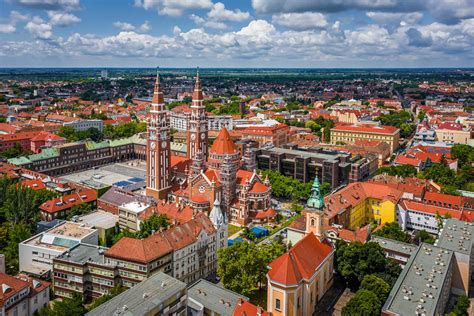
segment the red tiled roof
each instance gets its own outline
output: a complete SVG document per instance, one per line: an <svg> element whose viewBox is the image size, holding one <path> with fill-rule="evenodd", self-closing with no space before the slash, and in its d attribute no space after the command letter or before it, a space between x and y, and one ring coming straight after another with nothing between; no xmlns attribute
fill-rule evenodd
<svg viewBox="0 0 474 316"><path fill-rule="evenodd" d="M239 169L237 172L236 176L237 178L237 184L241 185L241 186L245 184L246 180L248 179L250 180L253 174L253 172L245 170Z"/></svg>
<svg viewBox="0 0 474 316"><path fill-rule="evenodd" d="M13 134L10 134L0 135L0 141L19 141L24 140L31 139L37 135L39 133L37 132L17 132Z"/></svg>
<svg viewBox="0 0 474 316"><path fill-rule="evenodd" d="M208 196L207 196L203 194L196 194L192 196L191 199L192 202L201 203L210 202Z"/></svg>
<svg viewBox="0 0 474 316"><path fill-rule="evenodd" d="M400 205L406 210L416 211L418 212L432 214L434 215L439 214L442 216L448 214L452 217L457 219L461 219L462 212L460 211L428 204L424 203L407 200L401 200Z"/></svg>
<svg viewBox="0 0 474 316"><path fill-rule="evenodd" d="M45 189L46 187L44 183L40 180L34 179L26 179L20 183L21 186L31 188L29 189L38 190Z"/></svg>
<svg viewBox="0 0 474 316"><path fill-rule="evenodd" d="M332 128L331 130L342 131L349 131L364 132L380 134L394 134L397 130L398 132L398 128L390 126L382 126L360 125L353 125L339 124Z"/></svg>
<svg viewBox="0 0 474 316"><path fill-rule="evenodd" d="M187 159L186 157L175 156L173 154L170 158L171 169L175 169L176 167L176 171L181 172L179 173L184 173L187 166L189 169L190 162L191 164L191 159Z"/></svg>
<svg viewBox="0 0 474 316"><path fill-rule="evenodd" d="M314 275L318 268L328 256L332 253L333 249L326 241L320 242L313 233L309 233L299 241L287 252L270 263L268 275L270 281L286 285L293 285L298 284L304 279L309 279Z"/></svg>
<svg viewBox="0 0 474 316"><path fill-rule="evenodd" d="M266 192L270 189L259 181L256 181L253 185L249 192L254 193L261 193Z"/></svg>
<svg viewBox="0 0 474 316"><path fill-rule="evenodd" d="M257 219L262 219L271 218L275 217L277 213L276 212L274 209L270 208L264 211L257 211L254 218Z"/></svg>
<svg viewBox="0 0 474 316"><path fill-rule="evenodd" d="M256 306L249 302L242 299L237 303L233 313L233 316L255 316L259 315L264 316L270 316L271 314L264 310L260 307Z"/></svg>
<svg viewBox="0 0 474 316"><path fill-rule="evenodd" d="M233 154L237 152L237 149L233 141L232 141L228 131L225 127L219 133L212 146L209 152L212 153L220 155L229 154Z"/></svg>
<svg viewBox="0 0 474 316"><path fill-rule="evenodd" d="M169 242L159 232L142 240L128 237L123 237L109 249L105 252L105 256L130 261L142 263L148 263L165 255L172 252L172 248Z"/></svg>
<svg viewBox="0 0 474 316"><path fill-rule="evenodd" d="M463 126L457 123L451 122L445 122L440 124L439 123L438 129L442 129L455 130L461 131Z"/></svg>
<svg viewBox="0 0 474 316"><path fill-rule="evenodd" d="M35 141L43 141L56 140L60 140L65 138L58 136L58 135L43 131L39 133L38 134L30 140Z"/></svg>
<svg viewBox="0 0 474 316"><path fill-rule="evenodd" d="M387 200L391 200L395 205L404 193L385 184L374 182L357 182L351 184L339 191L325 197L326 213L330 218L334 216L342 210L356 205L368 198L375 198L383 201Z"/></svg>
<svg viewBox="0 0 474 316"><path fill-rule="evenodd" d="M26 288L29 286L29 282L20 279L6 274L4 273L0 273L0 284L4 284L11 288L10 289L4 293L2 289L0 289L0 304L3 306L8 299L9 299L17 293Z"/></svg>
<svg viewBox="0 0 474 316"><path fill-rule="evenodd" d="M449 204L453 206L451 207L462 208L463 206L463 197L434 192L426 192L423 199L425 202L437 204L440 203L444 206L446 206Z"/></svg>
<svg viewBox="0 0 474 316"><path fill-rule="evenodd" d="M155 213L166 215L170 219L176 219L178 222L183 223L188 221L192 219L193 215L193 210L190 206L184 205L180 205L173 203L168 203L159 203L155 206L153 206L147 209L139 215L139 220L144 220L148 218Z"/></svg>
<svg viewBox="0 0 474 316"><path fill-rule="evenodd" d="M49 200L44 203L39 207L41 211L44 211L48 213L54 213L71 208L72 206L91 202L97 199L97 194L95 190L90 189L86 189L79 192L74 193L65 195L61 197Z"/></svg>

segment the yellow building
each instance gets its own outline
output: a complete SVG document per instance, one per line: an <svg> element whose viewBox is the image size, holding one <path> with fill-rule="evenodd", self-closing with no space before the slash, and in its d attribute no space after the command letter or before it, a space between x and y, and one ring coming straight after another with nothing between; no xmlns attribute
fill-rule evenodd
<svg viewBox="0 0 474 316"><path fill-rule="evenodd" d="M334 250L330 243L324 239L322 212L312 209L306 211L306 235L300 240L287 252L270 263L267 277L268 281L267 296L267 311L273 315L311 315L314 313L317 303L331 286L333 281L334 261Z"/></svg>
<svg viewBox="0 0 474 316"><path fill-rule="evenodd" d="M447 122L442 124L435 130L436 136L438 141L455 144L468 144L468 142L471 138L471 131L468 129L463 129L460 124L456 123Z"/></svg>
<svg viewBox="0 0 474 316"><path fill-rule="evenodd" d="M403 193L384 184L364 182L358 182L351 184L339 191L326 197L325 200L325 214L329 224L338 224L346 228L353 230L363 226L373 221L375 221L380 224L390 223L396 221L396 206Z"/></svg>
<svg viewBox="0 0 474 316"><path fill-rule="evenodd" d="M331 129L331 138L330 140L331 144L354 144L358 140L382 141L388 143L390 146L392 154L399 146L400 133L400 129L390 126L358 125L340 124Z"/></svg>

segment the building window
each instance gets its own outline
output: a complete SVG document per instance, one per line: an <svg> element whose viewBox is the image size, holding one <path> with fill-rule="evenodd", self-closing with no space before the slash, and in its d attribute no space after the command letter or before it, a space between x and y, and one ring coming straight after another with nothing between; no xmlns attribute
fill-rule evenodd
<svg viewBox="0 0 474 316"><path fill-rule="evenodd" d="M280 311L281 309L281 304L280 299L276 299L276 303L275 304L276 310Z"/></svg>

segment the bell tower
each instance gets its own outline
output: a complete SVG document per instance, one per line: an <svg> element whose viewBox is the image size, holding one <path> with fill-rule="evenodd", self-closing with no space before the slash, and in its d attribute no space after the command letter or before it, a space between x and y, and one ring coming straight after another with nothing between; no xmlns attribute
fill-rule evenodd
<svg viewBox="0 0 474 316"><path fill-rule="evenodd" d="M147 127L146 166L147 173L146 176L146 195L158 199L166 199L171 186L170 179L171 152L170 147L170 134L169 119L166 113L164 98L160 83L160 77L158 72L157 72L150 112L150 118Z"/></svg>
<svg viewBox="0 0 474 316"><path fill-rule="evenodd" d="M307 208L305 209L306 215L306 234L313 232L316 237L321 240L325 239L323 225L323 221L324 211L323 213L324 205L324 200L321 194L320 189L320 184L317 175L312 185L310 197L307 201Z"/></svg>
<svg viewBox="0 0 474 316"><path fill-rule="evenodd" d="M192 99L191 112L191 116L188 128L188 148L187 153L189 159L193 159L198 152L202 153L205 162L207 161L208 153L208 125L207 116L203 102L203 97L199 71L197 73L195 85Z"/></svg>

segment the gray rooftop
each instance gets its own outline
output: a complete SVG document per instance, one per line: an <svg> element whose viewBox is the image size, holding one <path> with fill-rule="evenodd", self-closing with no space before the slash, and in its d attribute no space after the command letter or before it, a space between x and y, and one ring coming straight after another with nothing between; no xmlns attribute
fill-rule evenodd
<svg viewBox="0 0 474 316"><path fill-rule="evenodd" d="M241 298L248 300L248 298L225 288L202 279L201 279L188 288L188 301L194 304L193 300L204 306L204 308L220 315L233 315L233 312L238 301ZM193 309L195 304L190 305Z"/></svg>
<svg viewBox="0 0 474 316"><path fill-rule="evenodd" d="M99 210L95 212L79 217L77 221L78 222L94 227L99 228L108 229L114 227L118 221L118 216L108 212Z"/></svg>
<svg viewBox="0 0 474 316"><path fill-rule="evenodd" d="M415 315L417 310L421 314L428 315L434 315L438 301L442 292L445 279L450 270L450 266L453 259L453 252L442 248L427 244L422 243L417 250L415 254L411 256L392 289L386 302L383 309L385 311L390 311L398 315Z"/></svg>
<svg viewBox="0 0 474 316"><path fill-rule="evenodd" d="M85 244L79 244L63 254L56 258L62 260L70 262L82 264L88 262L103 263L104 261L103 259L105 250L109 249L107 248L95 245Z"/></svg>
<svg viewBox="0 0 474 316"><path fill-rule="evenodd" d="M465 222L454 218L450 218L444 221L443 227L440 231L438 239L436 243L437 246L457 252L465 254L470 256L473 250L474 246L473 237L474 239L474 223Z"/></svg>
<svg viewBox="0 0 474 316"><path fill-rule="evenodd" d="M172 297L174 299L176 294L186 289L186 284L168 275L161 272L159 272L145 280L94 309L85 315L92 316L98 315L96 316L114 315L127 316L144 315L146 314Z"/></svg>
<svg viewBox="0 0 474 316"><path fill-rule="evenodd" d="M411 244L406 243L391 239L377 236L372 236L370 241L376 242L384 249L407 255L408 257L415 253L418 247L418 246Z"/></svg>
<svg viewBox="0 0 474 316"><path fill-rule="evenodd" d="M331 154L332 153L320 152L316 152L306 151L294 149L289 149L278 147L273 147L271 148L265 148L264 150L272 151L272 152L285 154L299 156L305 158L312 158L326 160L338 160L340 156L348 155L345 153L339 152Z"/></svg>

